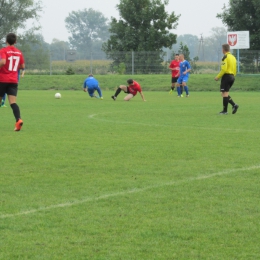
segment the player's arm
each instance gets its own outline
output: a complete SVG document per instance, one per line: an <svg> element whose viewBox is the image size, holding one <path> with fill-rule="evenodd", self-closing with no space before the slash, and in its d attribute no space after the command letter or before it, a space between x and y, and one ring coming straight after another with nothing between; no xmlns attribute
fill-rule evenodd
<svg viewBox="0 0 260 260"><path fill-rule="evenodd" d="M1 53L0 56L0 68L4 66L6 63L6 59L5 54Z"/></svg>
<svg viewBox="0 0 260 260"><path fill-rule="evenodd" d="M221 69L220 73L215 77L216 82L219 78L220 78L226 73L227 69L227 55L225 55L222 60Z"/></svg>
<svg viewBox="0 0 260 260"><path fill-rule="evenodd" d="M186 72L185 70L184 75L190 72L191 71L191 67L189 62L187 62L186 68Z"/></svg>
<svg viewBox="0 0 260 260"><path fill-rule="evenodd" d="M86 92L87 92L87 85L85 80L83 87L83 91Z"/></svg>
<svg viewBox="0 0 260 260"><path fill-rule="evenodd" d="M21 55L19 63L19 70L24 70L25 68L25 63L23 55Z"/></svg>
<svg viewBox="0 0 260 260"><path fill-rule="evenodd" d="M170 70L174 70L174 66L173 68L172 64L170 64L169 67Z"/></svg>
<svg viewBox="0 0 260 260"><path fill-rule="evenodd" d="M145 101L146 101L144 96L141 90L140 92L139 92L144 102Z"/></svg>
<svg viewBox="0 0 260 260"><path fill-rule="evenodd" d="M21 77L24 77L25 71L25 69L23 67Z"/></svg>

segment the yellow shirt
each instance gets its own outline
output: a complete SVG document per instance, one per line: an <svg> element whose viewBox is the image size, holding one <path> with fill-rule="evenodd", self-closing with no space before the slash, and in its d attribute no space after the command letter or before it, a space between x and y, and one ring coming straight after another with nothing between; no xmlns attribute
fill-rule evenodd
<svg viewBox="0 0 260 260"><path fill-rule="evenodd" d="M235 57L229 52L225 54L222 60L221 69L220 73L217 76L217 78L221 78L224 74L233 74L235 76L237 72L237 62Z"/></svg>

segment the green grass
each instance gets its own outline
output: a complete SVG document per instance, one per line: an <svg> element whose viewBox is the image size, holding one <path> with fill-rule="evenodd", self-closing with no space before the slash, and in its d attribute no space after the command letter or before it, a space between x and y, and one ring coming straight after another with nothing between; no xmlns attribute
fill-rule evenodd
<svg viewBox="0 0 260 260"><path fill-rule="evenodd" d="M20 89L27 90L47 90L51 89L62 90L81 90L84 81L87 75L37 75L26 75L20 82ZM171 85L171 75L99 75L94 76L99 80L100 85L103 90L114 90L118 86L123 84L125 85L127 79L132 77L139 82L144 90L155 91L168 91ZM212 74L191 74L189 81L189 87L194 91L219 91L219 87L220 83L213 80L216 75ZM255 78L254 76L242 77L237 76L235 85L232 87L232 91L242 90L243 91L260 91L260 81Z"/></svg>
<svg viewBox="0 0 260 260"><path fill-rule="evenodd" d="M25 123L21 132L13 132L14 120L10 108L0 108L1 119L0 224L0 259L147 259L250 259L254 260L259 258L260 225L259 182L260 167L259 154L259 102L260 94L256 92L232 92L232 98L241 105L236 115L218 116L222 102L218 92L191 92L190 98L178 98L163 92L144 92L147 102L142 102L140 96L129 102L121 101L125 95L121 94L116 102L110 100L111 92L104 92L105 99L101 101L88 98L87 94L79 91L61 91L62 100L54 100L54 91L20 91L18 100Z"/></svg>

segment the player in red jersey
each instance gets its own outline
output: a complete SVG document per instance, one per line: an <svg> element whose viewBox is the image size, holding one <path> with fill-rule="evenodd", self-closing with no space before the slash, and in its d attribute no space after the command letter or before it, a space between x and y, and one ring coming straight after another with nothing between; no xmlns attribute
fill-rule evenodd
<svg viewBox="0 0 260 260"><path fill-rule="evenodd" d="M127 80L128 86L123 85L119 86L115 93L111 98L115 101L117 97L120 93L122 90L126 93L128 94L124 99L125 101L129 101L131 99L135 96L136 96L137 92L139 92L144 102L145 101L146 101L142 92L142 90L140 84L132 79L128 79L130 80Z"/></svg>
<svg viewBox="0 0 260 260"><path fill-rule="evenodd" d="M25 68L24 60L22 52L16 48L15 48L14 44L16 43L17 38L14 33L9 33L6 37L6 44L8 45L0 50L0 102L5 93L8 95L8 99L11 107L13 111L14 116L16 120L15 127L14 131L20 131L23 124L23 122L20 115L20 111L19 107L16 103L16 98L18 90L18 71Z"/></svg>
<svg viewBox="0 0 260 260"><path fill-rule="evenodd" d="M175 57L175 59L170 63L169 68L172 72L172 84L171 89L169 93L169 94L173 94L172 93L176 85L180 72L180 65L179 54L176 54Z"/></svg>

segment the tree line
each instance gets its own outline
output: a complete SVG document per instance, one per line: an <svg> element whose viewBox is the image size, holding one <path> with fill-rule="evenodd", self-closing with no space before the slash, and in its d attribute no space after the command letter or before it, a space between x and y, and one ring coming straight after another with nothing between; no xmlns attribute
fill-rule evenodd
<svg viewBox="0 0 260 260"><path fill-rule="evenodd" d="M39 32L40 26L35 25L26 30L26 24L28 20L37 21L42 10L42 2L35 0L18 0L12 1L0 0L0 28L1 44L4 45L4 36L11 31L18 32L19 38L18 47L24 52L27 63L32 68L36 67L40 69L47 68L52 60L67 60L68 50L75 50L77 59L109 59L113 61L112 67L129 64L132 58L128 53L133 52L143 53L139 58L143 66L143 73L151 73L151 66L157 64L159 69L166 57L170 60L173 54L182 50L188 51L190 60L211 61L219 61L221 57L221 46L226 40L226 28L213 27L210 36L188 34L177 36L174 32L178 25L180 15L174 12L168 13L166 10L169 0L121 0L116 7L119 13L119 19L112 17L110 21L104 14L91 8L70 12L66 18L64 23L70 35L67 41L53 39L51 43L47 43ZM252 0L245 1L235 0L229 0L229 4L224 6L222 13L216 15L230 31L249 30L251 50L260 50L259 12L260 8L260 2ZM259 52L249 56L245 51L241 58L242 62L250 64L258 69ZM152 51L154 56L149 56ZM131 72L126 69L126 73Z"/></svg>

